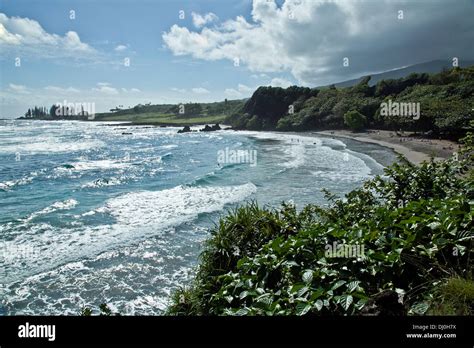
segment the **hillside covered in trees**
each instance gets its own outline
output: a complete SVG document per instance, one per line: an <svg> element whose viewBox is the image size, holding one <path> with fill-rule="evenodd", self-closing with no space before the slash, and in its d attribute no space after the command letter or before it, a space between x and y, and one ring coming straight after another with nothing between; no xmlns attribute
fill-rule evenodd
<svg viewBox="0 0 474 348"><path fill-rule="evenodd" d="M344 119L345 114L356 111L362 116L362 128L371 128L397 130L430 131L437 135L458 138L466 133L469 123L474 114L474 66L467 68L455 68L431 75L414 73L404 78L389 80L383 80L372 86L369 85L370 76L363 79L354 87L337 88L333 86L313 89L293 86L285 89L277 87L259 87L248 101L235 113L225 120L236 129L293 131L315 130L349 128ZM420 117L407 117L403 115L388 116L381 114L381 104L394 102L401 103L419 103Z"/></svg>

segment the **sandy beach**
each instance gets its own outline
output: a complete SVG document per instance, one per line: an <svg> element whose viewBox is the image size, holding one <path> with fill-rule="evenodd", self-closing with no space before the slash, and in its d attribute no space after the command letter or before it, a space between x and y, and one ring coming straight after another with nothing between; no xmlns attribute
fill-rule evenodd
<svg viewBox="0 0 474 348"><path fill-rule="evenodd" d="M329 136L354 139L358 141L377 144L390 148L402 155L410 162L417 165L425 161L429 161L432 156L436 160L446 159L459 150L459 144L455 142L447 140L432 139L415 136L411 132L397 133L393 131L377 130L372 130L364 132L359 132L355 133L348 130L327 130L313 133Z"/></svg>

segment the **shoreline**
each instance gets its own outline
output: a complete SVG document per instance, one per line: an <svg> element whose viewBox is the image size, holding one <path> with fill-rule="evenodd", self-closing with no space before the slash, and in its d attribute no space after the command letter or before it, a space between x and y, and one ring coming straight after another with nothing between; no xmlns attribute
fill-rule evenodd
<svg viewBox="0 0 474 348"><path fill-rule="evenodd" d="M399 132L383 130L370 130L355 133L348 130L337 129L333 130L297 132L295 133L308 134L321 135L331 137L344 138L366 143L376 144L390 149L396 153L401 155L409 162L415 165L419 165L423 162L428 161L432 158L437 161L449 158L460 148L460 144L450 140L425 138L417 136L410 132L400 134ZM70 120L61 120L69 121L102 122L109 126L145 126L182 128L188 124L177 124L138 123L128 121ZM189 127L199 127L209 123L198 124L190 122ZM41 120L44 121L57 121L55 120ZM230 129L226 127L222 129Z"/></svg>
<svg viewBox="0 0 474 348"><path fill-rule="evenodd" d="M351 139L362 142L375 144L389 148L401 155L408 161L413 164L418 165L425 161L430 161L431 157L436 161L442 160L450 157L455 152L459 150L459 144L452 141L413 137L412 134L407 134L403 137L398 135L394 132L382 130L378 131L374 130L367 132L354 133L347 130L330 130L326 131L317 131L311 132L312 134Z"/></svg>

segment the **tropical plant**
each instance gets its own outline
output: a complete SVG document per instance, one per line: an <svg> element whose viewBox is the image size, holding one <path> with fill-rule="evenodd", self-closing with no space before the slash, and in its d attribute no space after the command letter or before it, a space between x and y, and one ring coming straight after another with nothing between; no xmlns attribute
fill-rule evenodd
<svg viewBox="0 0 474 348"><path fill-rule="evenodd" d="M359 112L355 110L347 112L344 116L344 122L348 127L354 131L358 131L363 129L366 125L367 121L367 118Z"/></svg>

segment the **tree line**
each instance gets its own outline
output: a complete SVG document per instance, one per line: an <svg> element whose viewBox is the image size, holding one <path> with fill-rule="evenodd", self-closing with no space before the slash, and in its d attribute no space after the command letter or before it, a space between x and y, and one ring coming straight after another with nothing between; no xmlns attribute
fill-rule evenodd
<svg viewBox="0 0 474 348"><path fill-rule="evenodd" d="M293 86L285 89L278 87L259 87L241 108L228 117L226 121L236 129L295 131L351 128L354 124L356 129L371 128L393 130L422 131L430 131L437 135L458 138L464 135L469 128L469 120L473 119L474 93L474 66L466 68L447 69L437 74L414 73L404 78L383 80L373 86L369 86L370 76L365 77L357 84L351 87L337 88L333 85L320 88L308 88ZM381 105L393 101L399 103L420 103L420 117L386 117L381 111Z"/></svg>
<svg viewBox="0 0 474 348"><path fill-rule="evenodd" d="M72 116L83 117L88 116L88 111L84 110L83 104L77 107L65 105L63 106L59 104L54 104L49 108L42 106L35 106L27 110L22 118L29 119L39 118L42 119L56 119L64 117L68 117Z"/></svg>

